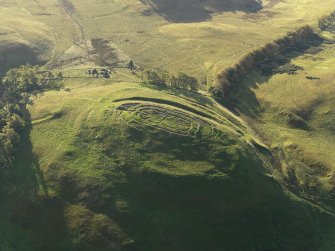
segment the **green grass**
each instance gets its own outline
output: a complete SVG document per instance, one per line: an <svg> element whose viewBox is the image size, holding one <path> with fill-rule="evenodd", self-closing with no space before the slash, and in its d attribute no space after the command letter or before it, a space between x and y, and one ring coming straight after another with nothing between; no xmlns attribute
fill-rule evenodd
<svg viewBox="0 0 335 251"><path fill-rule="evenodd" d="M333 178L334 172L334 129L333 125L334 117L334 61L333 54L335 49L334 44L321 44L321 51L312 54L306 53L293 56L291 62L305 69L294 75L276 74L267 78L256 73L250 74L234 94L236 103L245 114L252 117L250 121L259 132L268 145L272 146L273 152L277 152L278 156L281 160L280 168L277 177L283 176L286 183L308 199L334 212L334 196L333 192L334 186Z"/></svg>
<svg viewBox="0 0 335 251"><path fill-rule="evenodd" d="M331 226L327 227L324 222L332 222L332 216L324 210L281 188L279 184L270 174L267 152L261 153L255 142L261 142L242 120L207 97L184 93L177 96L170 91L155 90L136 83L115 83L111 80L97 80L94 84L81 88L74 88L70 91L50 91L37 98L29 108L33 125L29 138L24 138L13 173L13 179L18 190L27 191L30 199L26 200L27 195L14 192L15 200L8 196L5 200L14 202L4 204L11 211L1 232L9 226L15 229L0 239L11 246L15 239L22 241L16 243L20 250L43 250L48 247L52 250L110 250L111 245L122 250L225 250L254 250L258 248L279 250L283 247L288 248L318 246L330 243L331 238L323 235L332 231ZM197 134L190 136L180 136L176 131L185 131L185 124L178 123L179 117L181 113L183 118L204 123ZM163 128L157 126L157 117L149 115L151 111L164 111L168 117ZM149 117L136 115L136 107L146 107ZM209 134L207 124L214 124L218 133ZM126 110L115 109L121 105L139 103ZM31 175L31 179L25 180L23 170ZM136 126L129 122L136 117ZM26 181L32 189L26 190ZM72 86L76 80L71 80L68 84ZM50 113L59 115L50 117ZM325 241L319 239L322 234ZM18 200L21 206L15 205Z"/></svg>
<svg viewBox="0 0 335 251"><path fill-rule="evenodd" d="M306 121L311 128L311 131L306 131L295 128L297 132L305 134L305 137L298 136L299 140L295 139L294 142L298 141L305 148L305 152L311 152L307 155L312 155L324 162L328 162L327 166L333 168L333 155L331 151L333 129L332 128L333 107L334 83L333 79L334 63L333 52L334 54L334 45L327 45L321 52L315 55L302 55L292 62L305 68L304 70L295 75L290 76L286 75L276 75L270 78L267 82L260 84L255 93L258 100L265 105L266 112L263 117L267 121L273 121L279 124L287 113L293 113L297 114ZM277 114L282 113L282 116L274 120L271 114ZM319 78L315 80L309 80L305 76L313 76ZM295 135L294 130L287 129ZM320 141L316 145L312 141ZM308 147L315 150L307 151ZM315 155L310 153L316 152Z"/></svg>
<svg viewBox="0 0 335 251"><path fill-rule="evenodd" d="M209 83L216 73L229 66L249 51L305 24L315 25L319 16L329 12L333 6L332 0L320 2L312 0L270 2L263 10L256 13L215 11L205 19L197 22L174 22L154 11L141 1L92 1L84 0L72 0L74 8L70 14L55 1L0 0L0 48L8 48L8 41L31 48L37 62L49 61L45 67L53 67L55 72L62 71L66 78L64 90L47 92L34 98L34 103L29 107L32 127L24 135L13 166L1 180L1 193L0 250L79 250L174 250L256 250L313 250L332 251L334 246L333 176L335 155L333 150L334 114L334 45L324 45L324 50L314 55L291 55L292 63L305 68L296 75L275 75L268 78L254 73L241 85L235 97L239 105L239 117L207 96L179 90L157 88L140 83L140 77L124 69L113 72L111 79L90 79L85 71L97 66L93 55L87 58L87 49L92 50L90 40L94 38L106 38L122 59L131 58L142 68L158 68L172 72L183 71ZM193 6L197 11L203 7L198 1ZM321 78L309 81L306 76ZM325 32L324 36L331 38L333 34ZM160 6L165 12L166 6Z"/></svg>

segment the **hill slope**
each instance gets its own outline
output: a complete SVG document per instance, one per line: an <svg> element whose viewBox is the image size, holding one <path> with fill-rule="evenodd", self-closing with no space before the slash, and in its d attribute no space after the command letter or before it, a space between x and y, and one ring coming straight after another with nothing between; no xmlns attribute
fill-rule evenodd
<svg viewBox="0 0 335 251"><path fill-rule="evenodd" d="M259 134L279 160L277 164L278 168L275 175L280 180L281 180L297 194L333 213L334 209L334 168L333 155L334 149L333 140L333 123L334 115L333 111L334 81L334 33L333 26L329 25L328 30L321 33L327 39L320 45L310 48L302 54L296 51L291 52L286 56L291 59L287 64L279 66L279 73L267 75L260 71L252 72L238 85L234 89L230 97L232 102L236 104L235 108L244 114L245 118ZM284 69L293 68L300 69L292 73ZM275 67L274 72L278 72Z"/></svg>
<svg viewBox="0 0 335 251"><path fill-rule="evenodd" d="M260 144L241 120L209 99L196 95L183 98L135 84L128 83L110 84L106 83L89 87L74 89L70 92L49 92L37 99L31 109L33 127L29 138L23 144L11 178L7 183L11 196L6 208L14 212L15 224L10 230L1 229L4 242L26 250L66 250L200 250L206 248L213 250L288 250L300 248L315 250L320 244L320 235L324 245L331 241L330 233L324 222L333 222L332 215L282 189L278 182L271 176L270 152ZM22 175L32 177L22 182Z"/></svg>
<svg viewBox="0 0 335 251"><path fill-rule="evenodd" d="M138 74L114 67L124 67L132 58L139 68L157 68L173 72L182 71L193 75L210 85L217 72L233 64L242 56L263 44L278 38L304 24L316 25L317 19L333 7L333 1L326 0L321 3L313 0L268 1L261 6L258 1L176 1L176 10L172 11L171 1L158 1L20 0L14 1L0 0L0 12L5 19L1 25L0 46L2 50L3 70L26 62L44 64L46 68L61 71L65 77L64 90L50 91L31 97L29 126L24 133L12 167L0 177L0 250L90 250L224 250L287 251L292 250L331 251L335 245L333 156L333 47L332 41L302 52L290 51L285 57L291 61L268 74L256 71L249 74L234 89L226 102L234 109L233 113L209 97L205 91L198 93L143 84ZM94 78L87 74L87 70L102 67L114 69L111 79ZM294 75L276 73L293 69ZM333 34L329 31L322 34L333 39ZM3 57L10 54L12 58Z"/></svg>
<svg viewBox="0 0 335 251"><path fill-rule="evenodd" d="M299 1L299 7L295 1L264 1L262 9L255 11L260 2L253 0L235 1L227 0L195 1L181 0L176 2L178 7L171 11L171 1L137 1L133 0L121 1L66 0L61 1L49 0L20 0L14 1L0 0L1 7L0 12L5 20L0 27L6 35L10 26L11 32L6 43L20 39L28 42L30 48L43 49L37 53L36 57L43 56L43 60L50 60L48 65L56 67L66 64L81 64L85 62L96 62L96 56L89 56L96 53L100 46L95 46L92 40L101 39L108 41L109 47L106 53L116 50L134 60L136 64L144 68L151 68L155 67L170 71L182 71L195 76L204 81L211 80L214 75L223 68L230 66L240 57L263 44L273 40L305 24L315 24L318 18L333 9L333 1L327 0L320 3L310 0ZM185 20L181 23L172 21L174 17L166 18L173 14L180 18L196 18L205 15L203 19L196 22L189 22ZM21 25L7 24L9 22L17 22L17 15L23 16L19 19L26 24L28 33L21 31Z"/></svg>

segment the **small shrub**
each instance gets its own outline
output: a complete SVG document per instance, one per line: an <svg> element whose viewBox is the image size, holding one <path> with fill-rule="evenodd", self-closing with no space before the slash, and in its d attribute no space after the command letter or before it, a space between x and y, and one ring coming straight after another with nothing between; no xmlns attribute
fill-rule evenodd
<svg viewBox="0 0 335 251"><path fill-rule="evenodd" d="M324 30L328 30L331 26L333 26L335 22L335 11L333 11L333 12L326 16L321 17L318 21L318 25L320 29L326 31Z"/></svg>
<svg viewBox="0 0 335 251"><path fill-rule="evenodd" d="M163 87L166 87L166 82L169 77L167 73L163 72L159 72L151 70L147 70L143 72L142 79L145 83L147 83L151 85L155 85Z"/></svg>
<svg viewBox="0 0 335 251"><path fill-rule="evenodd" d="M171 87L177 89L182 89L194 92L197 92L199 87L199 83L197 79L184 73L180 72L179 71L176 75L168 74L170 73L163 71L159 71L147 70L143 72L142 78L143 82L148 83L148 84L166 88L167 87Z"/></svg>
<svg viewBox="0 0 335 251"><path fill-rule="evenodd" d="M208 90L212 98L213 98L218 101L223 101L224 96L224 92L221 90L215 87L210 87L209 90Z"/></svg>
<svg viewBox="0 0 335 251"><path fill-rule="evenodd" d="M186 74L181 72L177 72L179 73L175 76L173 75L169 77L167 82L169 86L179 89L183 89L188 90L193 92L197 92L198 90L199 84L197 79Z"/></svg>
<svg viewBox="0 0 335 251"><path fill-rule="evenodd" d="M297 71L302 70L304 70L304 68L300 66L293 64L289 63L282 66L280 66L272 71L272 74L285 74L293 75L297 74Z"/></svg>
<svg viewBox="0 0 335 251"><path fill-rule="evenodd" d="M306 76L306 79L313 80L320 80L320 78L311 76Z"/></svg>

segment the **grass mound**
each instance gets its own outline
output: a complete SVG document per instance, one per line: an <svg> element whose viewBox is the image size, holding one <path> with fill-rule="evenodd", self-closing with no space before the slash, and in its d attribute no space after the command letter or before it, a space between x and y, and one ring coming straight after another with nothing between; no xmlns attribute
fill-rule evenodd
<svg viewBox="0 0 335 251"><path fill-rule="evenodd" d="M31 126L23 137L13 168L0 177L0 214L0 250L60 250L64 251L123 250L200 250L256 250L288 251L293 250L334 250L334 143L333 60L332 30L328 29L324 35L329 38L328 43L297 52L293 51L281 68L268 69L267 74L251 72L234 95L239 104L239 111L257 131L257 136L244 121L207 97L185 92L154 90L137 83L137 77L121 70L112 74L112 79L89 79L84 72L98 65L122 66L131 59L141 68L157 68L174 72L181 70L211 84L216 73L233 65L237 60L261 45L266 44L303 25L315 24L320 15L326 14L333 5L333 1L300 0L298 9L296 1L267 1L267 5L260 9L260 2L252 0L226 1L173 1L95 1L92 8L92 0L22 1L0 0L1 23L0 28L0 45L8 51L8 41L14 41L24 53L6 61L8 65L49 60L47 67L62 67L66 80L66 91L48 92L38 97L31 106ZM282 65L280 60L274 66Z"/></svg>
<svg viewBox="0 0 335 251"><path fill-rule="evenodd" d="M8 210L8 218L0 227L1 234L11 225L11 232L1 236L2 244L28 250L143 250L258 250L262 249L275 250L318 250L322 232L319 225L332 221L331 215L325 211L283 189L271 175L271 154L263 147L239 118L219 106L209 98L204 106L197 104L191 96L186 99L160 91L146 88L138 84L120 83L109 85L95 85L74 89L70 92L48 92L38 98L30 109L33 121L38 121L42 118L44 122L34 123L30 136L21 147L12 178L15 189L3 190L3 198L13 203L4 203L0 210ZM23 183L19 180L27 174L32 176ZM62 116L44 117L61 111ZM210 107L213 114L202 116ZM25 190L23 185L31 188Z"/></svg>

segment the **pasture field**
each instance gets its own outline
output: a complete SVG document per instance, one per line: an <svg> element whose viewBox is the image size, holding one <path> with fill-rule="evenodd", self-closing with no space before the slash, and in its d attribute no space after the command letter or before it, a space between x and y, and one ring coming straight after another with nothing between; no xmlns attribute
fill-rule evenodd
<svg viewBox="0 0 335 251"><path fill-rule="evenodd" d="M234 12L213 7L212 14L194 22L185 20L169 19L168 1L143 1L151 4L162 10L159 14L153 11L149 4L144 4L140 1L96 1L93 8L89 7L91 1L73 1L78 17L87 31L89 37L102 37L110 40L138 64L145 68L157 67L170 71L182 71L203 79L209 74L214 74L233 63L240 57L251 50L305 24L316 25L318 17L328 13L335 7L333 1L324 1L320 3L309 0L302 1L270 2L268 6L259 12L249 13L241 11L237 8ZM191 10L201 4L196 1L191 4L186 0L182 0L178 3L188 5ZM178 12L178 6L173 10ZM185 15L185 9L181 17ZM194 15L199 14L195 11Z"/></svg>
<svg viewBox="0 0 335 251"><path fill-rule="evenodd" d="M94 61L94 56L90 56L89 52L94 53L95 49L91 39L104 39L109 42L112 50L116 50L135 61L141 68L159 68L173 72L182 71L195 76L203 81L210 81L217 72L237 61L240 57L263 44L280 37L286 33L306 24L315 26L319 17L329 13L334 7L333 1L326 0L321 3L311 0L267 1L262 9L254 0L237 1L233 4L228 0L222 2L214 1L206 3L199 1L179 0L177 5L172 8L168 1L155 0L145 1L126 0L128 1L54 0L18 0L14 1L2 0L0 13L4 20L1 25L2 33L0 39L5 46L7 41L14 41L25 44L34 49L35 54L49 60L49 66L57 66L72 63L80 64L89 61ZM24 22L25 30L20 30L22 26L18 22ZM43 50L37 50L44 44Z"/></svg>

